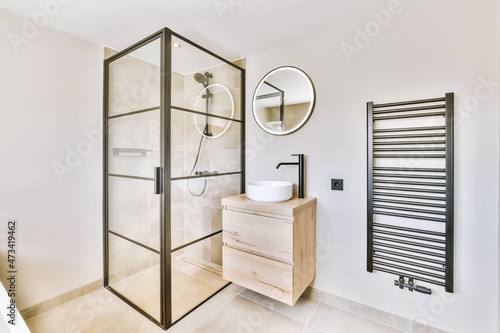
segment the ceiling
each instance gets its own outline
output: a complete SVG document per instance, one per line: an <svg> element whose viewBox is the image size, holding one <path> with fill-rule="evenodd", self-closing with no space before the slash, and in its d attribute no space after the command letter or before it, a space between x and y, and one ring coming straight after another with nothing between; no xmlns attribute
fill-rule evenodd
<svg viewBox="0 0 500 333"><path fill-rule="evenodd" d="M50 16L48 25L66 32L105 46L121 50L164 27L168 28L230 60L239 58L275 47L322 34L344 27L359 24L367 21L372 10L379 10L387 8L387 0L202 0L144 0L138 1L120 0L0 0L0 8L31 18L39 12L46 12ZM414 0L411 2L428 2L429 0ZM51 4L43 8L42 3Z"/></svg>

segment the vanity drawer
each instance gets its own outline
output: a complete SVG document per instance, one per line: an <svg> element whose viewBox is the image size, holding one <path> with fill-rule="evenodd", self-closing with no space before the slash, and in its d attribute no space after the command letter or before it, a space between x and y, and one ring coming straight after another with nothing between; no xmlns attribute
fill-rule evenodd
<svg viewBox="0 0 500 333"><path fill-rule="evenodd" d="M293 292L293 266L288 264L235 249L223 245L223 279L231 281L246 288L253 290L262 294L290 305L294 305Z"/></svg>
<svg viewBox="0 0 500 333"><path fill-rule="evenodd" d="M293 263L293 221L274 218L258 215L250 214L228 210L223 210L223 242L231 246L272 258L290 263Z"/></svg>

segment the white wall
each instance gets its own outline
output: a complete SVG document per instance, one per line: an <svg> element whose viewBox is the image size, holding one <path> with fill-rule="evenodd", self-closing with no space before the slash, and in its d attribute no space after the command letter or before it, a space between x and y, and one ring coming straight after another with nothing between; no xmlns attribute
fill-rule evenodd
<svg viewBox="0 0 500 333"><path fill-rule="evenodd" d="M7 267L5 235L7 231L7 219L12 218L18 219L18 259L17 306L22 309L100 279L102 275L102 205L101 158L102 150L98 131L88 140L83 131L98 130L102 114L102 71L103 47L47 27L39 28L36 34L25 27L23 32L24 19L11 13L0 10L0 167L0 278L4 284ZM25 38L16 53L8 38L10 32ZM54 161L66 166L60 180L53 168ZM78 152L79 158L73 156L67 164L68 147Z"/></svg>
<svg viewBox="0 0 500 333"><path fill-rule="evenodd" d="M370 39L370 43L353 54L349 63L340 48L342 42L354 45L355 27L259 53L247 57L247 142L248 146L247 181L268 179L297 181L296 168L274 168L278 162L295 160L290 153L303 153L307 155L306 195L318 197L317 231L318 249L317 277L312 287L361 303L452 332L497 332L498 258L499 94L498 87L499 59L499 36L498 1L486 0L479 3L467 1L419 1L401 0L388 24ZM401 290L393 286L394 276L383 273L366 273L366 101L386 102L443 96L447 92L454 92L457 122L455 129L456 221L456 293L447 295L440 287L429 285L435 292L430 296ZM261 77L273 68L284 65L298 66L311 77L316 87L317 103L311 119L300 131L286 137L270 137L258 128L251 114L251 96ZM330 178L344 178L344 192L330 191ZM374 23L367 7L366 20L357 25L361 28ZM496 83L486 87L482 82L490 78ZM387 8L372 8L378 12Z"/></svg>

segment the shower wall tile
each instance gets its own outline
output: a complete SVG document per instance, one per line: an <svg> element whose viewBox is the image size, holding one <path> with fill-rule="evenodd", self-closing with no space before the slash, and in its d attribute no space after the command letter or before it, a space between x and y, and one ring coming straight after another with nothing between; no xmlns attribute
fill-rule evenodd
<svg viewBox="0 0 500 333"><path fill-rule="evenodd" d="M185 161L185 152L180 152L174 151L172 152L171 153L171 173L172 177L176 177L183 176L186 174L184 165Z"/></svg>
<svg viewBox="0 0 500 333"><path fill-rule="evenodd" d="M225 177L219 179L215 178L210 181L213 188L211 199L211 208L222 208L221 202L222 198L223 198L240 194L240 180L231 180Z"/></svg>
<svg viewBox="0 0 500 333"><path fill-rule="evenodd" d="M150 214L149 210L144 210L126 214L118 215L111 215L109 219L109 229L122 235L135 240L149 246L150 228Z"/></svg>
<svg viewBox="0 0 500 333"><path fill-rule="evenodd" d="M109 169L110 173L147 177L152 177L153 173L153 167L159 165L159 122L154 119L158 117L158 111L149 113L112 119L109 123L110 127L109 138ZM146 156L133 153L123 153L119 155L114 155L113 148L131 148L151 150L156 149L153 151L148 151Z"/></svg>
<svg viewBox="0 0 500 333"><path fill-rule="evenodd" d="M211 217L211 212L210 207L190 202L186 202L184 206L185 228L196 231L201 233L202 236L210 233L211 229L211 225L210 221Z"/></svg>
<svg viewBox="0 0 500 333"><path fill-rule="evenodd" d="M160 121L160 111L158 110L156 111L152 111L147 113L149 116L149 123L150 127L149 132L150 140L149 145L149 149L151 149L158 152L159 154L161 140L160 129L161 124Z"/></svg>
<svg viewBox="0 0 500 333"><path fill-rule="evenodd" d="M184 81L185 79L183 75L179 73L172 71L172 77L171 81L172 87L172 92L171 96L172 100L172 105L182 107L184 107Z"/></svg>
<svg viewBox="0 0 500 333"><path fill-rule="evenodd" d="M115 248L115 249L110 251L109 267L110 283L124 278L150 267L150 254L151 252L132 243L130 243L117 249L113 243L118 237L111 235L110 238L110 248Z"/></svg>
<svg viewBox="0 0 500 333"><path fill-rule="evenodd" d="M185 108L193 110L195 109L196 100L197 98L197 94L196 96L191 98L187 98L184 100ZM194 124L193 116L194 115L190 113L186 113L185 120L185 124Z"/></svg>
<svg viewBox="0 0 500 333"><path fill-rule="evenodd" d="M197 205L210 206L210 200L211 190L210 183L208 179L198 178L200 179L192 179L188 181L183 181L185 190L184 199L184 203L193 203ZM203 192L204 187L205 191Z"/></svg>
<svg viewBox="0 0 500 333"><path fill-rule="evenodd" d="M149 227L149 233L150 237L154 237L159 236L160 230L160 223L159 225L160 219L160 210L156 208L149 210L149 220L150 218Z"/></svg>
<svg viewBox="0 0 500 333"><path fill-rule="evenodd" d="M241 85L241 72L237 69L227 64L221 64L221 65L214 67L212 71L214 76L212 83L216 83L221 84L225 86L229 89L239 88Z"/></svg>
<svg viewBox="0 0 500 333"><path fill-rule="evenodd" d="M211 208L211 228L210 232L212 233L217 231L222 230L222 209L220 208Z"/></svg>
<svg viewBox="0 0 500 333"><path fill-rule="evenodd" d="M130 55L126 55L115 61L110 64L109 77L110 81L120 82L121 83L143 88L144 87L150 88L150 85L148 81L151 77L152 71L151 65L150 63Z"/></svg>
<svg viewBox="0 0 500 333"><path fill-rule="evenodd" d="M193 257L201 259L206 261L210 261L211 251L211 238L196 243L190 246L185 248L185 254Z"/></svg>
<svg viewBox="0 0 500 333"><path fill-rule="evenodd" d="M210 238L211 242L210 252L210 262L214 263L214 264L222 266L222 236L223 235L219 234Z"/></svg>
<svg viewBox="0 0 500 333"><path fill-rule="evenodd" d="M194 72L193 74L189 74L184 77L184 100L195 99L197 98L204 88L202 84L195 81L194 76ZM212 72L211 68L206 70L203 70L199 72L203 74L206 72ZM213 79L210 79L210 84L213 83Z"/></svg>
<svg viewBox="0 0 500 333"><path fill-rule="evenodd" d="M239 59L232 61L232 63L244 69L246 68L246 58L242 58L240 59Z"/></svg>
<svg viewBox="0 0 500 333"><path fill-rule="evenodd" d="M161 69L159 65L151 64L150 63L151 69L151 81L149 82L145 82L144 85L145 87L149 87L152 94L153 93L157 93L159 94L161 90Z"/></svg>
<svg viewBox="0 0 500 333"><path fill-rule="evenodd" d="M231 122L226 132L218 138L211 140L212 149L215 150L239 149L240 145L241 124L236 122Z"/></svg>
<svg viewBox="0 0 500 333"><path fill-rule="evenodd" d="M182 124L174 124L174 122L171 126L171 145L172 143L171 150L174 151L184 151L184 125Z"/></svg>
<svg viewBox="0 0 500 333"><path fill-rule="evenodd" d="M150 134L150 120L142 118L145 114L128 116L111 119L108 124L109 126L109 139L111 148L150 148L151 139Z"/></svg>
<svg viewBox="0 0 500 333"><path fill-rule="evenodd" d="M236 150L212 150L210 157L210 166L212 171L218 171L219 173L234 172L241 171L241 160L240 149Z"/></svg>
<svg viewBox="0 0 500 333"><path fill-rule="evenodd" d="M182 244L186 244L193 241L201 238L204 236L206 236L206 234L199 230L185 228L183 229L184 237L184 243ZM192 251L188 253L195 253Z"/></svg>
<svg viewBox="0 0 500 333"><path fill-rule="evenodd" d="M204 151L203 147L198 157L198 161L193 173L197 171L213 171L210 165L210 152L205 150ZM183 176L188 176L191 171L196 160L197 155L197 151L186 151L184 155L185 159L184 160L185 166L184 171L176 175ZM198 181L191 181L189 185L193 185L195 183L201 183ZM193 186L189 186L192 190L196 187ZM202 186L204 184L201 182Z"/></svg>
<svg viewBox="0 0 500 333"><path fill-rule="evenodd" d="M109 115L116 115L143 109L150 107L151 98L150 94L146 92L142 92L139 94L137 94L137 86L129 84L122 83L115 81L111 81L109 87Z"/></svg>
<svg viewBox="0 0 500 333"><path fill-rule="evenodd" d="M153 189L152 183L145 181L128 180L126 181L109 184L109 209L110 215L117 215L131 213L146 210L150 208L150 204L149 193L151 193Z"/></svg>
<svg viewBox="0 0 500 333"><path fill-rule="evenodd" d="M119 52L119 51L106 47L104 49L104 58L106 59L114 55Z"/></svg>
<svg viewBox="0 0 500 333"><path fill-rule="evenodd" d="M171 245L172 249L173 249L182 245L185 243L184 229L173 229L171 232Z"/></svg>
<svg viewBox="0 0 500 333"><path fill-rule="evenodd" d="M111 174L128 175L146 177L153 177L153 171L151 167L152 161L153 160L157 161L159 157L151 155L149 156L145 156L121 155L115 156L111 148L108 155L108 169Z"/></svg>
<svg viewBox="0 0 500 333"><path fill-rule="evenodd" d="M185 149L188 151L192 151L196 152L198 149L202 136L199 132L194 124L192 125L185 125ZM203 139L202 146L201 148L203 152L211 149L211 140L209 139ZM202 130L201 127L200 130Z"/></svg>
<svg viewBox="0 0 500 333"><path fill-rule="evenodd" d="M150 258L149 267L153 267L153 266L161 264L160 263L160 257L158 254L151 252L150 254ZM158 239L153 239L153 240L155 244L158 243L159 245L160 241L159 237L155 237ZM159 250L158 248L157 250Z"/></svg>
<svg viewBox="0 0 500 333"><path fill-rule="evenodd" d="M171 227L173 230L177 229L181 229L185 227L184 216L184 203L182 202L173 202L171 205Z"/></svg>
<svg viewBox="0 0 500 333"><path fill-rule="evenodd" d="M241 89L237 88L233 89L230 90L234 103L234 115L233 117L234 119L243 120L242 118L241 107ZM252 112L252 110L247 110L247 112Z"/></svg>
<svg viewBox="0 0 500 333"><path fill-rule="evenodd" d="M150 205L149 208L154 209L158 209L160 208L160 204L161 196L159 195L154 194L154 185L152 181L150 183L150 190L148 191L149 201Z"/></svg>
<svg viewBox="0 0 500 333"><path fill-rule="evenodd" d="M187 112L178 111L174 109L172 109L171 118L171 123L174 124L185 124L185 114L183 114Z"/></svg>
<svg viewBox="0 0 500 333"><path fill-rule="evenodd" d="M171 184L171 197L172 203L179 203L184 202L185 190L185 182L183 181L173 181Z"/></svg>
<svg viewBox="0 0 500 333"><path fill-rule="evenodd" d="M110 68L110 102L110 115L113 115L158 106L160 105L160 74L159 67L139 59L132 56L126 56L111 63Z"/></svg>

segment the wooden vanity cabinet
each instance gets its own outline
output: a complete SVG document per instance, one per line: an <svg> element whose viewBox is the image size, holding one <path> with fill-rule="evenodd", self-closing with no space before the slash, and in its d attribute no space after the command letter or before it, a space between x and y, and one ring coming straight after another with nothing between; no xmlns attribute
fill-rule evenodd
<svg viewBox="0 0 500 333"><path fill-rule="evenodd" d="M244 194L222 199L223 211L223 278L227 280L292 306L315 277L316 271L316 198L307 197L301 200L295 197L288 201L280 203L263 203L250 200Z"/></svg>

